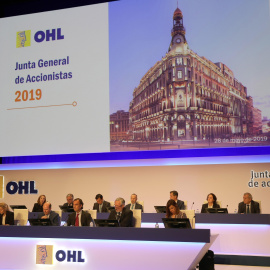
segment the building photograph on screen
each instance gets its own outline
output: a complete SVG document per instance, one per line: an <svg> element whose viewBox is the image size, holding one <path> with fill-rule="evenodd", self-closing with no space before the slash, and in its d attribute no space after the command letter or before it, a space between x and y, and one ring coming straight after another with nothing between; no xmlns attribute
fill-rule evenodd
<svg viewBox="0 0 270 270"><path fill-rule="evenodd" d="M270 44L269 1L241 0L218 1L212 0L199 1L175 0L131 0L114 2L109 5L109 65L110 75L110 151L156 150L198 148L256 146L269 145L270 125L269 87L270 83L269 63L270 57L269 48Z"/></svg>

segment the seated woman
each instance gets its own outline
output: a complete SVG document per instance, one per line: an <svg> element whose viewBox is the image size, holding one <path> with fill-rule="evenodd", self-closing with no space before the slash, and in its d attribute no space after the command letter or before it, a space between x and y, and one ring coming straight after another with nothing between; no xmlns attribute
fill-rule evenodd
<svg viewBox="0 0 270 270"><path fill-rule="evenodd" d="M8 205L4 203L0 203L0 225L14 225L14 213L10 211L9 210Z"/></svg>
<svg viewBox="0 0 270 270"><path fill-rule="evenodd" d="M40 195L38 198L37 203L35 203L33 208L32 212L43 212L43 205L46 201L46 196L44 195Z"/></svg>
<svg viewBox="0 0 270 270"><path fill-rule="evenodd" d="M187 218L186 214L180 211L180 210L177 204L174 200L170 200L167 202L166 209L166 218Z"/></svg>
<svg viewBox="0 0 270 270"><path fill-rule="evenodd" d="M206 209L209 208L220 208L220 206L221 205L217 204L216 200L217 202L217 198L215 194L211 193L207 195L207 199L208 203L202 205L201 213L206 213Z"/></svg>

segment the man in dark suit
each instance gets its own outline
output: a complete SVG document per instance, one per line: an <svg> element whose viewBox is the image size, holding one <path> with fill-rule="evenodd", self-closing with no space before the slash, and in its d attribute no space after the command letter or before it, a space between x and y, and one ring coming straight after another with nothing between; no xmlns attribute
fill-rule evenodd
<svg viewBox="0 0 270 270"><path fill-rule="evenodd" d="M124 199L119 197L115 201L115 210L112 210L110 214L108 219L111 220L115 220L115 219L119 221L119 226L122 227L132 227L133 216L133 212L125 208L125 201Z"/></svg>
<svg viewBox="0 0 270 270"><path fill-rule="evenodd" d="M83 208L83 202L80 198L76 198L73 202L73 207L75 212L71 213L68 218L67 222L67 226L89 226L91 221L92 221L92 218L90 214L82 210Z"/></svg>
<svg viewBox="0 0 270 270"><path fill-rule="evenodd" d="M253 201L252 196L250 193L244 193L243 198L243 202L240 202L238 206L238 213L244 213L248 214L253 213L260 213L260 210L259 203Z"/></svg>
<svg viewBox="0 0 270 270"><path fill-rule="evenodd" d="M97 212L108 212L108 208L110 207L110 203L106 201L103 199L103 195L99 194L97 194L95 198L97 202L95 204L94 202L93 210L97 210Z"/></svg>
<svg viewBox="0 0 270 270"><path fill-rule="evenodd" d="M131 204L126 205L125 208L129 210L137 209L141 209L143 213L143 207L142 205L137 203L137 196L136 194L132 194L131 197Z"/></svg>
<svg viewBox="0 0 270 270"><path fill-rule="evenodd" d="M185 208L184 201L178 200L178 192L174 190L175 191L171 191L170 194L170 199L175 201L177 204L180 210L185 210Z"/></svg>
<svg viewBox="0 0 270 270"><path fill-rule="evenodd" d="M67 202L63 204L63 211L66 211L64 210L65 208L67 212L69 208L70 209L73 209L73 201L74 197L73 194L67 194L66 198Z"/></svg>
<svg viewBox="0 0 270 270"><path fill-rule="evenodd" d="M43 205L43 212L41 213L39 213L38 218L41 219L50 219L52 227L53 226L60 226L60 219L59 214L58 214L51 210L51 203L47 202L46 201Z"/></svg>

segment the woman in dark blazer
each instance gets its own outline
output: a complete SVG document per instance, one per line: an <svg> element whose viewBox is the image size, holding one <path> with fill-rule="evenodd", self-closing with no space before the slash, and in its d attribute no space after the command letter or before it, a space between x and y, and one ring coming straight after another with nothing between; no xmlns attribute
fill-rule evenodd
<svg viewBox="0 0 270 270"><path fill-rule="evenodd" d="M3 203L0 203L0 225L14 225L14 213L8 210L8 208L7 204Z"/></svg>
<svg viewBox="0 0 270 270"><path fill-rule="evenodd" d="M32 212L43 212L43 205L46 201L46 196L44 195L40 195L38 198L37 203L35 203L33 208Z"/></svg>
<svg viewBox="0 0 270 270"><path fill-rule="evenodd" d="M215 194L211 193L207 195L207 199L208 203L202 205L201 213L206 213L206 209L209 208L220 208L220 206L221 205L217 204L216 200L217 202L217 198Z"/></svg>

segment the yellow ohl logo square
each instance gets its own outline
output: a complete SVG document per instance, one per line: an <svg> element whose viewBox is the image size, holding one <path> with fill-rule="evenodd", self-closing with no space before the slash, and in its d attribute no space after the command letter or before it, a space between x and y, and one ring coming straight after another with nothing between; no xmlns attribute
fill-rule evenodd
<svg viewBox="0 0 270 270"><path fill-rule="evenodd" d="M16 44L16 48L18 48L27 47L31 45L31 30L24 30L26 31L21 31L17 32Z"/></svg>
<svg viewBox="0 0 270 270"><path fill-rule="evenodd" d="M36 264L53 264L53 245L37 245L36 248Z"/></svg>
<svg viewBox="0 0 270 270"><path fill-rule="evenodd" d="M4 176L0 176L0 199L4 197Z"/></svg>

